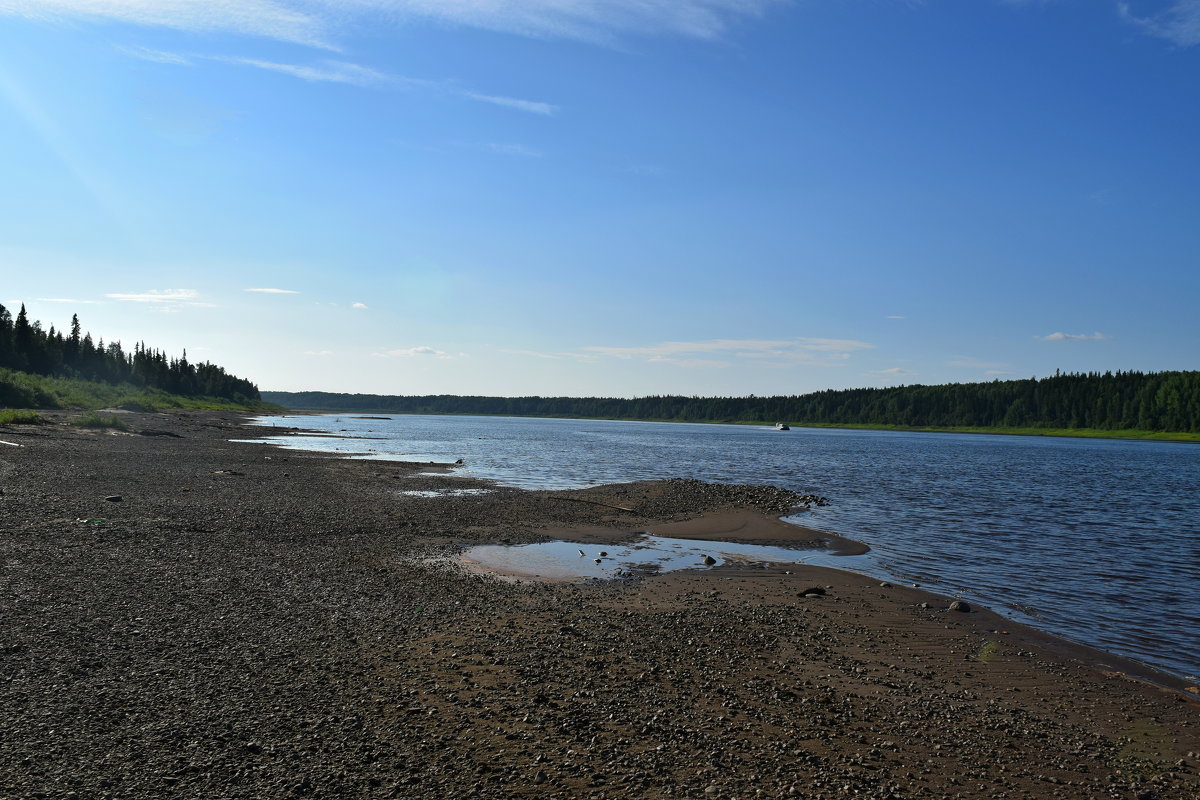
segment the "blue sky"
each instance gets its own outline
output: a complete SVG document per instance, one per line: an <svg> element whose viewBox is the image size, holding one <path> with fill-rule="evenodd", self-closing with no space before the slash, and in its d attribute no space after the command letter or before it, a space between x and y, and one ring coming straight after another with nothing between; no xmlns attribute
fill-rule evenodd
<svg viewBox="0 0 1200 800"><path fill-rule="evenodd" d="M1200 0L219 0L0 0L0 303L61 327L77 312L92 333L212 360L271 389L408 393L609 395L797 393L827 388L1044 376L1057 370L1200 369Z"/></svg>

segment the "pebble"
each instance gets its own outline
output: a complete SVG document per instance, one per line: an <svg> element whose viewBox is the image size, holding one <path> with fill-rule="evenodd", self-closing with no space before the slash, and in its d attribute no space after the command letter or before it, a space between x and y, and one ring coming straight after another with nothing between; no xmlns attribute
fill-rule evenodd
<svg viewBox="0 0 1200 800"><path fill-rule="evenodd" d="M0 796L197 800L232 797L458 798L550 800L640 798L1053 798L1057 800L1128 800L1152 788L1157 800L1197 800L1195 770L1170 767L1197 741L1194 705L1169 703L1137 684L1080 670L1014 632L1003 670L982 669L959 658L979 652L981 632L912 614L911 598L876 591L877 579L847 576L824 588L775 573L711 572L590 585L505 583L462 574L443 565L463 541L535 541L546 529L611 523L612 508L560 501L564 493L509 490L430 503L393 492L479 485L456 475L429 477L394 462L355 462L309 454L286 461L264 446L244 445L249 460L273 453L298 479L279 482L277 473L211 481L202 503L177 491L229 459L229 439L247 437L220 413L180 412L152 419L186 437L126 437L96 444L47 437L36 459L7 476L0 546L7 602L0 603L0 660L9 667L0 683ZM794 496L771 487L738 487L683 480L598 487L567 494L632 509L629 529L732 505L784 514ZM86 538L57 518L83 516L96 475L136 489L138 517L109 523ZM822 603L795 603L798 584L808 595L837 594Z"/></svg>

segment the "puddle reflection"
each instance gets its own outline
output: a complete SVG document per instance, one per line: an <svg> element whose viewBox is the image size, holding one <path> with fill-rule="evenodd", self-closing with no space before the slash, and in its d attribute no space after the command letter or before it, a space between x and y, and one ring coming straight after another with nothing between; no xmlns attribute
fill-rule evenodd
<svg viewBox="0 0 1200 800"><path fill-rule="evenodd" d="M599 545L562 541L517 545L482 545L470 548L462 554L462 559L469 564L488 571L525 578L556 581L618 578L661 573L686 569L709 569L728 564L761 564L778 565L801 564L833 567L854 571L865 568L869 554L857 556L837 556L821 548L796 548L728 542L670 538L643 534L631 542L615 545Z"/></svg>

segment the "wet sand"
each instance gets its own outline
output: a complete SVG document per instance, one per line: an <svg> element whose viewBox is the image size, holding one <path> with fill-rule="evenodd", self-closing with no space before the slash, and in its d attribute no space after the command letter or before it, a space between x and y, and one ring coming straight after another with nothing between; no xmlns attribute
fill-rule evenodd
<svg viewBox="0 0 1200 800"><path fill-rule="evenodd" d="M1200 798L1200 699L1172 677L1023 628L987 611L948 612L949 599L835 570L726 568L594 586L508 582L470 575L452 565L464 544L539 542L547 531L590 531L597 541L635 531L764 542L783 532L800 542L813 534L778 521L792 500L780 489L659 481L564 492L532 492L503 488L480 496L420 497L400 493L487 486L452 474L423 476L429 465L352 460L226 441L253 436L233 414L193 412L168 415L126 414L134 433L88 432L62 425L3 427L0 473L0 798L430 797Z"/></svg>

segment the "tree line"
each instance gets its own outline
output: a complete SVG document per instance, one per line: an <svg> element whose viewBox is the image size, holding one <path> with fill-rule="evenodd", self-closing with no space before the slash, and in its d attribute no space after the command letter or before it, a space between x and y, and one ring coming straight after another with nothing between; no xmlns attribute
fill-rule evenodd
<svg viewBox="0 0 1200 800"><path fill-rule="evenodd" d="M144 343L137 343L132 352L126 352L119 341L94 340L90 334L83 332L77 315L73 315L70 332L57 331L53 325L44 330L39 321L30 321L23 303L15 319L5 306L0 305L0 367L33 374L86 379L116 384L125 383L181 395L225 398L237 402L257 401L261 398L257 386L248 380L231 375L221 367L208 362L189 363L185 350L181 358L169 358L161 351L147 348Z"/></svg>
<svg viewBox="0 0 1200 800"><path fill-rule="evenodd" d="M1120 372L1058 373L1048 378L968 383L833 390L790 396L702 397L659 395L636 398L567 397L405 396L311 392L263 392L263 398L291 409L391 413L528 416L721 422L744 422L921 427L999 427L1200 432L1200 371L1147 372Z"/></svg>

